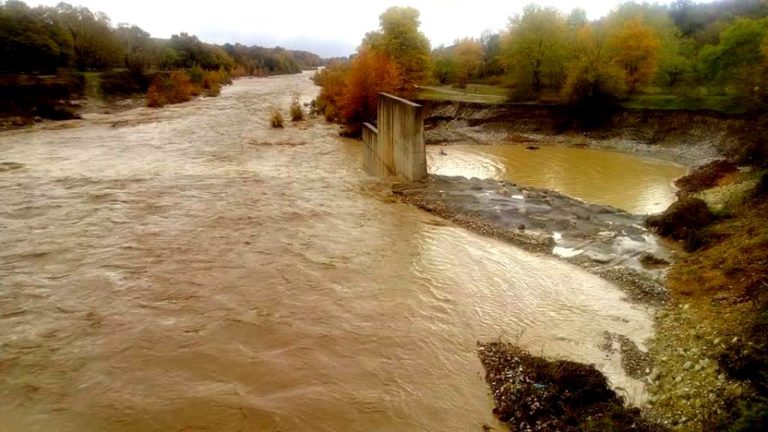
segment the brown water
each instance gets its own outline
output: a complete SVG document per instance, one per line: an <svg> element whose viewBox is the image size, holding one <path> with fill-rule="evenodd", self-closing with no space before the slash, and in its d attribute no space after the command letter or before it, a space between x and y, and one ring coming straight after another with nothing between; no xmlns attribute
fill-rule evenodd
<svg viewBox="0 0 768 432"><path fill-rule="evenodd" d="M447 147L430 147L428 151L428 163L430 171L437 174L506 180L529 186L551 189L589 202L608 205L638 214L660 213L676 200L673 180L685 174L685 167L667 162L608 151L588 149L543 146L538 150L527 150L525 145L507 145L485 146L456 145Z"/></svg>
<svg viewBox="0 0 768 432"><path fill-rule="evenodd" d="M621 373L618 358L607 358L596 348L604 329L622 333L639 342L651 333L648 312L621 300L622 294L610 284L565 263L466 232L405 204L387 204L369 191L378 187L360 171L359 143L338 139L335 127L315 119L274 131L267 124L270 107L287 107L294 89L309 99L316 91L307 75L241 80L220 96L157 110L143 109L0 134L0 162L6 162L0 180L0 431L325 431L480 430L482 423L493 424L492 405L476 354L476 341L500 337L517 342L535 352L594 363L639 402L643 387Z"/></svg>

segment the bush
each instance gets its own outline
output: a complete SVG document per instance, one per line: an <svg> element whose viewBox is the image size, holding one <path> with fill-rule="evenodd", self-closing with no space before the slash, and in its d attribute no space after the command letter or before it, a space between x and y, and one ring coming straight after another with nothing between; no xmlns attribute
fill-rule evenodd
<svg viewBox="0 0 768 432"><path fill-rule="evenodd" d="M338 116L337 116L335 108L331 105L326 105L323 111L323 113L324 117L327 122L333 122L337 121Z"/></svg>
<svg viewBox="0 0 768 432"><path fill-rule="evenodd" d="M188 71L176 70L169 74L157 74L152 80L147 91L147 107L159 107L170 104L188 101L194 96L204 95L214 97L220 94L222 84L232 84L230 74L223 69L216 71L205 71L198 66L195 66Z"/></svg>
<svg viewBox="0 0 768 432"><path fill-rule="evenodd" d="M193 93L193 86L186 71L177 70L171 72L169 76L158 74L152 81L147 93L147 106L152 107L160 107L166 104L172 104L184 102L191 100Z"/></svg>
<svg viewBox="0 0 768 432"><path fill-rule="evenodd" d="M662 214L649 216L646 220L646 225L654 230L661 235L667 237L677 240L682 240L686 241L686 250L691 251L699 248L703 243L703 239L700 230L709 224L714 220L714 215L712 214L704 201L698 198L692 198L688 197L679 200L674 203L666 210Z"/></svg>
<svg viewBox="0 0 768 432"><path fill-rule="evenodd" d="M277 110L274 110L271 115L270 123L272 128L283 128L284 126L283 124L284 122L282 114Z"/></svg>
<svg viewBox="0 0 768 432"><path fill-rule="evenodd" d="M300 103L300 98L298 94L293 94L290 109L291 121L299 121L303 119L304 115L303 110Z"/></svg>

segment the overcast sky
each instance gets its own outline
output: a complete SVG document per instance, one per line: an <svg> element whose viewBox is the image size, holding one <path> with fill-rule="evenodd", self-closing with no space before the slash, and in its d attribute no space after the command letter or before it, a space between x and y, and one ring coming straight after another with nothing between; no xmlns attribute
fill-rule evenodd
<svg viewBox="0 0 768 432"><path fill-rule="evenodd" d="M138 25L155 37L166 38L175 33L186 32L197 35L203 41L214 43L236 42L269 46L279 45L294 49L303 49L315 52L323 56L338 56L351 54L366 32L378 29L378 16L390 6L413 6L421 12L422 30L435 46L452 43L456 38L468 36L478 37L485 28L495 31L505 27L509 17L520 11L530 0L489 1L485 0L356 0L351 1L331 0L253 0L249 1L223 0L190 1L186 0L69 0L68 3L85 6L92 10L108 13L114 24L125 22ZM589 18L594 19L604 15L623 1L617 0L539 0L537 4L554 6L567 13L576 6L585 9ZM44 4L55 5L61 0L27 0L30 5Z"/></svg>

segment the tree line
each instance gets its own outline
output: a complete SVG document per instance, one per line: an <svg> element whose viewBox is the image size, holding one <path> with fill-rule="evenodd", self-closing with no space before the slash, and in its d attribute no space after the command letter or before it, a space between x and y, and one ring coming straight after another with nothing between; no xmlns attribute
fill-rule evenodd
<svg viewBox="0 0 768 432"><path fill-rule="evenodd" d="M132 71L184 69L197 65L205 70L224 70L235 76L292 73L322 65L322 58L309 52L235 44L216 45L202 42L196 36L185 33L174 34L170 39L154 38L140 27L122 23L115 26L105 13L91 11L87 8L61 3L53 7L41 6L33 8L18 0L0 1L0 73L52 74L63 70L94 71L122 68Z"/></svg>
<svg viewBox="0 0 768 432"><path fill-rule="evenodd" d="M554 8L531 4L510 18L507 27L499 32L485 32L478 38L469 37L457 40L453 45L431 48L428 40L419 30L419 12L411 8L392 8L381 14L379 30L366 34L356 54L347 59L337 59L316 75L315 80L323 88L316 107L330 119L353 125L375 119L375 95L382 90L408 97L416 95L417 86L429 84L463 86L470 82L502 85L509 88L510 99L514 101L544 101L601 106L643 93L667 94L677 98L724 97L744 110L764 109L768 104L768 3L764 0L724 0L703 4L694 3L690 0L677 0L669 5L629 2L620 5L604 17L590 22L581 8L566 13Z"/></svg>

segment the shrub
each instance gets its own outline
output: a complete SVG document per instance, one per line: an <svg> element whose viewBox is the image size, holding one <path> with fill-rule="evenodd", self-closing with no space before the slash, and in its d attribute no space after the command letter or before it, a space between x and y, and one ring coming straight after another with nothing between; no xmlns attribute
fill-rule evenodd
<svg viewBox="0 0 768 432"><path fill-rule="evenodd" d="M333 122L337 121L337 116L335 108L331 105L326 105L323 111L324 118L325 118L327 122Z"/></svg>
<svg viewBox="0 0 768 432"><path fill-rule="evenodd" d="M147 93L147 106L152 107L160 107L169 104L179 103L188 101L192 98L193 92L193 86L188 75L185 71L177 70L172 72L167 76L159 74L154 77Z"/></svg>
<svg viewBox="0 0 768 432"><path fill-rule="evenodd" d="M193 88L189 76L185 71L178 70L171 72L170 77L169 95L168 99L170 103L179 103L191 100Z"/></svg>
<svg viewBox="0 0 768 432"><path fill-rule="evenodd" d="M272 128L283 128L284 126L283 124L284 122L282 114L278 110L274 110L271 115L270 123Z"/></svg>
<svg viewBox="0 0 768 432"><path fill-rule="evenodd" d="M152 107L156 108L161 107L167 104L167 100L161 92L159 86L155 81L150 86L147 92L146 99L148 107Z"/></svg>
<svg viewBox="0 0 768 432"><path fill-rule="evenodd" d="M291 120L294 121L299 121L303 119L304 115L303 110L300 103L300 98L298 93L294 93L291 100L290 110Z"/></svg>
<svg viewBox="0 0 768 432"><path fill-rule="evenodd" d="M650 228L654 229L660 235L677 240L685 240L685 250L692 251L698 249L704 242L700 230L708 225L715 219L704 201L698 198L692 198L688 197L677 201L661 214L649 216L646 220L646 225Z"/></svg>

